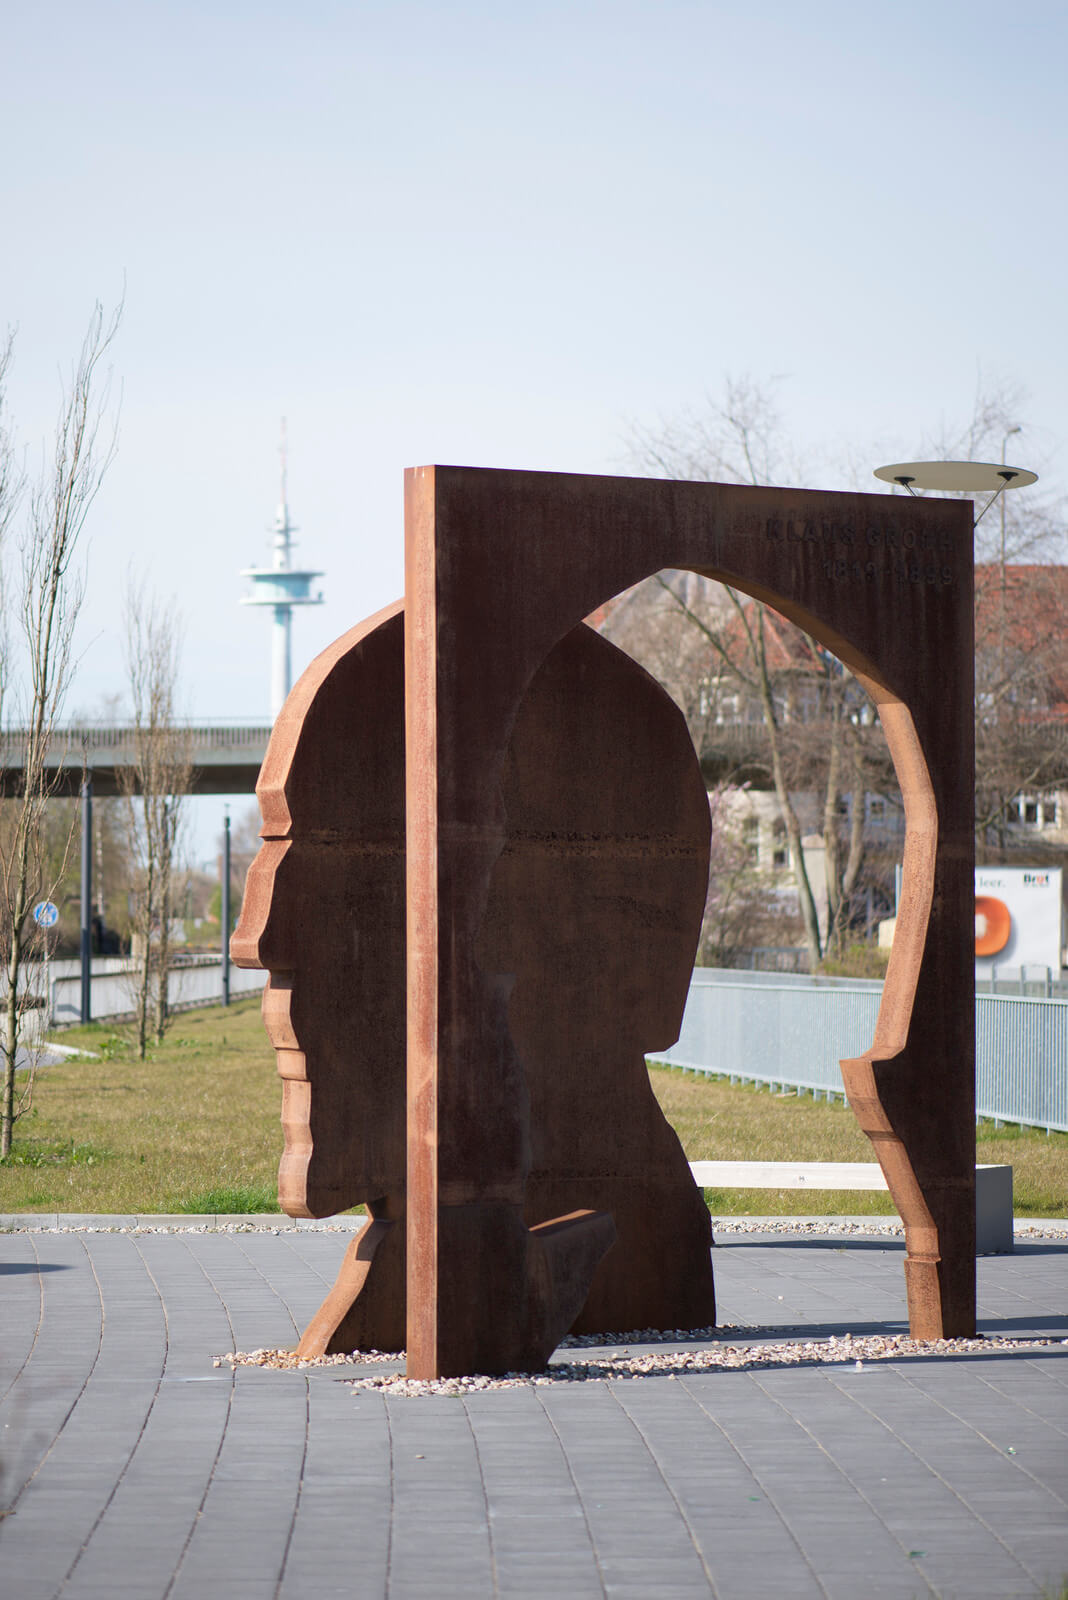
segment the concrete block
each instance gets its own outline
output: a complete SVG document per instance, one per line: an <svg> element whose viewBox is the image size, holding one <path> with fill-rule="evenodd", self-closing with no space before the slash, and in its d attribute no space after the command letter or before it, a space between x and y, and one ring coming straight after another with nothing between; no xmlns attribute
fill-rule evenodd
<svg viewBox="0 0 1068 1600"><path fill-rule="evenodd" d="M976 1167L976 1254L1006 1254L1014 1251L1013 1206L1013 1170L1010 1165L984 1164Z"/></svg>

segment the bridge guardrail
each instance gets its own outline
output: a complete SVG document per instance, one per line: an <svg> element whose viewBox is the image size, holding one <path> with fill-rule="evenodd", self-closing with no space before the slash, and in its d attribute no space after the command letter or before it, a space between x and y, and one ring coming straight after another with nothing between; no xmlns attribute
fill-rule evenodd
<svg viewBox="0 0 1068 1600"><path fill-rule="evenodd" d="M60 754L72 760L83 751L133 751L135 730L128 724L86 724L55 729L49 743L46 761L51 765ZM271 731L271 724L260 721L251 723L207 724L199 722L175 722L176 729L187 734L195 749L217 750L265 746ZM0 766L21 766L25 750L26 732L18 729L0 730Z"/></svg>

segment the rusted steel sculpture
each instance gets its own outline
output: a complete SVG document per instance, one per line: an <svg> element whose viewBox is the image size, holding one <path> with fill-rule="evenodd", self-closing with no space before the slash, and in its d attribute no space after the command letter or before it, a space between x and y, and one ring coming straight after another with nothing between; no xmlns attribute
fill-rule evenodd
<svg viewBox="0 0 1068 1600"><path fill-rule="evenodd" d="M515 1090L525 1128L523 1221L530 1236L532 1299L507 1352L506 1367L542 1364L569 1325L581 1331L707 1324L715 1319L708 1216L680 1146L652 1095L643 1054L670 1044L678 1034L703 909L708 857L708 807L685 721L663 691L629 657L582 625L555 645L527 688L509 741L499 785L505 843L493 873L476 957L482 969L508 974L500 989L523 1075ZM301 1353L404 1345L405 1165L403 614L397 605L352 630L315 661L294 689L275 728L258 787L265 842L249 876L233 957L271 970L263 1008L284 1084L280 1200L290 1215L323 1215L365 1200L373 1219L347 1250L337 1281L301 1339ZM594 990L613 996L610 1012L588 1006Z"/></svg>
<svg viewBox="0 0 1068 1600"><path fill-rule="evenodd" d="M284 1083L280 1200L290 1213L321 1215L365 1199L372 1214L300 1348L400 1347L407 1322L408 1373L421 1377L539 1366L569 1326L690 1325L713 1318L708 1223L677 1144L652 1102L640 1057L676 1036L703 898L708 819L695 761L679 716L641 670L579 624L598 604L661 567L690 568L766 600L836 652L877 702L906 805L904 880L894 948L873 1046L841 1067L851 1103L873 1142L905 1224L911 1332L926 1338L974 1331L974 1055L972 989L972 569L970 509L959 502L429 467L407 475L407 618L398 605L354 629L315 662L286 701L260 780L264 846L251 873L233 956L272 971L263 1007Z"/></svg>
<svg viewBox="0 0 1068 1600"><path fill-rule="evenodd" d="M876 1037L863 1057L842 1064L847 1090L861 1125L872 1140L905 1225L910 1326L915 1336L962 1335L974 1331L974 1034L972 928L972 543L970 507L959 502L641 480L435 467L412 470L406 482L406 618L408 961L408 1372L417 1378L515 1367L527 1349L533 1260L526 1218L530 1129L525 1077L506 1009L509 980L486 933L495 870L508 841L500 790L512 734L528 687L557 644L600 603L660 568L689 569L727 582L771 604L828 646L853 670L878 705L907 811L903 894ZM572 1289L590 1265L577 1232L560 1240L558 1270ZM608 1026L617 996L593 989L588 1027Z"/></svg>

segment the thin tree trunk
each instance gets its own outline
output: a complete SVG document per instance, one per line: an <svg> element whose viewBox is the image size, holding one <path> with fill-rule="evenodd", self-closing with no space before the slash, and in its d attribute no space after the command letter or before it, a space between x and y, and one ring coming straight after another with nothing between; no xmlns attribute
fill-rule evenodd
<svg viewBox="0 0 1068 1600"><path fill-rule="evenodd" d="M853 782L849 847L844 871L842 877L842 901L847 902L854 892L865 856L865 799L866 793L863 764L855 729L852 736L854 743L852 754Z"/></svg>
<svg viewBox="0 0 1068 1600"><path fill-rule="evenodd" d="M155 1037L157 1044L162 1042L167 1024L169 971L170 966L169 925L171 909L171 880L170 843L167 831L169 824L164 800L164 816L162 829L159 880L159 905L160 937L158 947L157 982L155 1000Z"/></svg>
<svg viewBox="0 0 1068 1600"><path fill-rule="evenodd" d="M81 601L81 584L69 571L83 525L114 451L114 444L96 458L97 417L91 404L94 373L115 332L122 307L106 328L100 306L94 312L56 428L54 457L30 497L29 527L22 548L20 619L26 651L29 682L26 744L21 792L15 803L17 817L11 849L1 860L4 889L3 919L8 983L3 1031L4 1082L0 1118L0 1159L10 1155L15 1120L29 1107L33 1090L32 1065L25 1090L16 1098L15 1075L21 1016L26 1005L19 997L19 974L38 932L24 927L32 889L36 892L45 802L53 787L45 766L46 750L61 708L69 676L71 643ZM0 526L10 513L11 501L0 507Z"/></svg>
<svg viewBox="0 0 1068 1600"><path fill-rule="evenodd" d="M143 947L137 997L136 1022L136 1039L139 1059L144 1060L146 1055L148 1031L149 999L152 957L151 935L156 896L153 865L150 858L145 880L141 928Z"/></svg>
<svg viewBox="0 0 1068 1600"><path fill-rule="evenodd" d="M822 953L818 915L804 858L800 824L787 787L782 760L777 719L767 662L763 626L764 605L757 602L757 630L750 637L757 669L757 678L764 719L768 733L773 781L793 859L807 947L812 971L818 966ZM740 610L740 606L732 592L728 590Z"/></svg>
<svg viewBox="0 0 1068 1600"><path fill-rule="evenodd" d="M131 583L126 596L127 667L136 734L137 762L123 775L130 837L140 865L144 922L145 959L137 1009L138 1048L143 1057L150 1036L161 1043L169 1021L168 979L172 957L170 924L173 908L176 852L182 800L190 789L191 767L187 734L176 725L174 710L179 660L179 625L175 614L162 608L137 585Z"/></svg>
<svg viewBox="0 0 1068 1600"><path fill-rule="evenodd" d="M17 986L21 961L21 921L15 920L7 971L9 985L5 1007L3 1104L0 1116L0 1159L7 1157L11 1150L14 1122L14 1094L18 1041L18 1003Z"/></svg>
<svg viewBox="0 0 1068 1600"><path fill-rule="evenodd" d="M827 899L827 946L841 947L839 923L841 900L839 867L838 808L840 795L841 759L841 702L833 682L828 685L830 691L829 716L830 724L823 824L825 879Z"/></svg>
<svg viewBox="0 0 1068 1600"><path fill-rule="evenodd" d="M737 613L746 635L749 655L754 667L754 676L750 678L740 670L722 640L692 609L661 575L657 574L657 581L668 593L682 612L702 633L724 664L740 682L758 693L769 741L771 773L789 844L797 885L807 948L811 965L814 971L822 955L818 915L804 859L800 824L787 787L782 759L778 723L766 654L763 624L765 608L762 602L753 603L758 625L751 627L744 607L733 589L725 585L726 592Z"/></svg>

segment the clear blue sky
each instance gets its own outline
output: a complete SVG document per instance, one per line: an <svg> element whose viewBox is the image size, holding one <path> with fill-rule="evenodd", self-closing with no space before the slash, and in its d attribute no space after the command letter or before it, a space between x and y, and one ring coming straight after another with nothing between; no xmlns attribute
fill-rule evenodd
<svg viewBox="0 0 1068 1600"><path fill-rule="evenodd" d="M924 433L969 414L979 372L1018 381L1030 392L1017 456L1054 461L1068 433L1064 329L1068 12L1060 0L865 3L692 0L530 0L525 4L236 0L42 0L4 7L0 69L0 322L18 327L12 402L22 441L36 449L94 301L127 303L112 362L123 395L119 452L95 511L74 706L90 710L123 683L116 598L130 562L186 615L186 705L191 714L257 716L269 706L269 624L238 604L241 566L262 558L276 500L278 418L290 419L290 498L305 561L324 568L327 604L295 619L296 665L402 589L402 468L428 461L623 472L626 421L665 418L719 390L725 372L777 375L787 426L821 454L847 448L870 462L914 453Z"/></svg>

